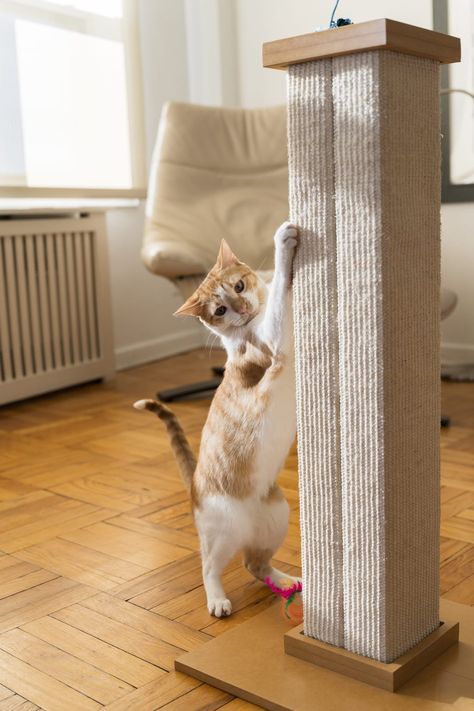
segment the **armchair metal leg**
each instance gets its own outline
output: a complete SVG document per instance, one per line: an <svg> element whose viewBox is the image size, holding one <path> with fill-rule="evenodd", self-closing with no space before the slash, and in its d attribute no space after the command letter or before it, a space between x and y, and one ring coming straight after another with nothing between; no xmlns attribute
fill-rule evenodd
<svg viewBox="0 0 474 711"><path fill-rule="evenodd" d="M216 377L209 380L185 385L161 391L157 393L158 399L164 402L170 402L186 398L195 395L203 394L217 389L222 380L222 377Z"/></svg>

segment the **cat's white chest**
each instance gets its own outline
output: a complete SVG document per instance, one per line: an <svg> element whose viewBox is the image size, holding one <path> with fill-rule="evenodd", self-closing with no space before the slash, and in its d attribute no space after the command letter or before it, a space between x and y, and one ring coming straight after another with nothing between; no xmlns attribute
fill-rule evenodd
<svg viewBox="0 0 474 711"><path fill-rule="evenodd" d="M261 496L265 496L269 488L275 481L284 463L295 437L296 425L295 378L293 362L289 362L285 366L284 370L275 380L272 390L269 405L265 415L262 428L257 447L255 462L255 469L253 473L256 493Z"/></svg>

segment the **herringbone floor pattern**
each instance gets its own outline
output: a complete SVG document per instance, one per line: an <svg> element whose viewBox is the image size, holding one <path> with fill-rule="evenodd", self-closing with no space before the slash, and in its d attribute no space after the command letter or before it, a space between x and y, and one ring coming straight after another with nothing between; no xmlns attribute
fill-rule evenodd
<svg viewBox="0 0 474 711"><path fill-rule="evenodd" d="M208 616L202 585L197 540L188 503L164 431L155 417L131 409L133 400L154 394L156 389L207 378L210 365L222 362L222 355L198 351L120 373L112 383L89 385L2 408L0 421L0 711L78 711L105 708L111 711L195 711L222 708L232 711L257 708L173 671L173 659L266 608L274 599L267 589L252 579L236 559L229 567L224 578L235 611L229 620L217 620ZM453 427L442 435L442 593L448 599L474 605L474 385L444 385L444 411L453 417ZM292 573L299 569L296 458L293 451L279 480L293 509L288 537L278 554L279 566ZM202 400L174 405L196 449L209 402Z"/></svg>

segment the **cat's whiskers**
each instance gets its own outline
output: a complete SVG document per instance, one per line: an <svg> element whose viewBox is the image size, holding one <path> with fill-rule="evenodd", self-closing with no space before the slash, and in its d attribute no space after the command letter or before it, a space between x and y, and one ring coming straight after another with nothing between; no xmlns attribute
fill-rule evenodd
<svg viewBox="0 0 474 711"><path fill-rule="evenodd" d="M209 360L210 360L212 353L213 348L216 343L220 341L219 336L211 332L209 332L209 333L206 340L206 344L205 349L209 348L208 356ZM210 346L209 343L210 339L211 341Z"/></svg>

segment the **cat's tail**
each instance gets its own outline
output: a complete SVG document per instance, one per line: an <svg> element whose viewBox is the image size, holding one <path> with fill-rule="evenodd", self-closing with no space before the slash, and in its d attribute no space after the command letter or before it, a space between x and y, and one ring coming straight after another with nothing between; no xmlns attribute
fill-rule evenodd
<svg viewBox="0 0 474 711"><path fill-rule="evenodd" d="M183 430L175 414L169 408L155 400L149 399L136 401L133 406L138 410L148 410L155 413L165 424L170 439L171 447L175 456L183 479L188 489L190 489L193 475L196 467L196 460Z"/></svg>

